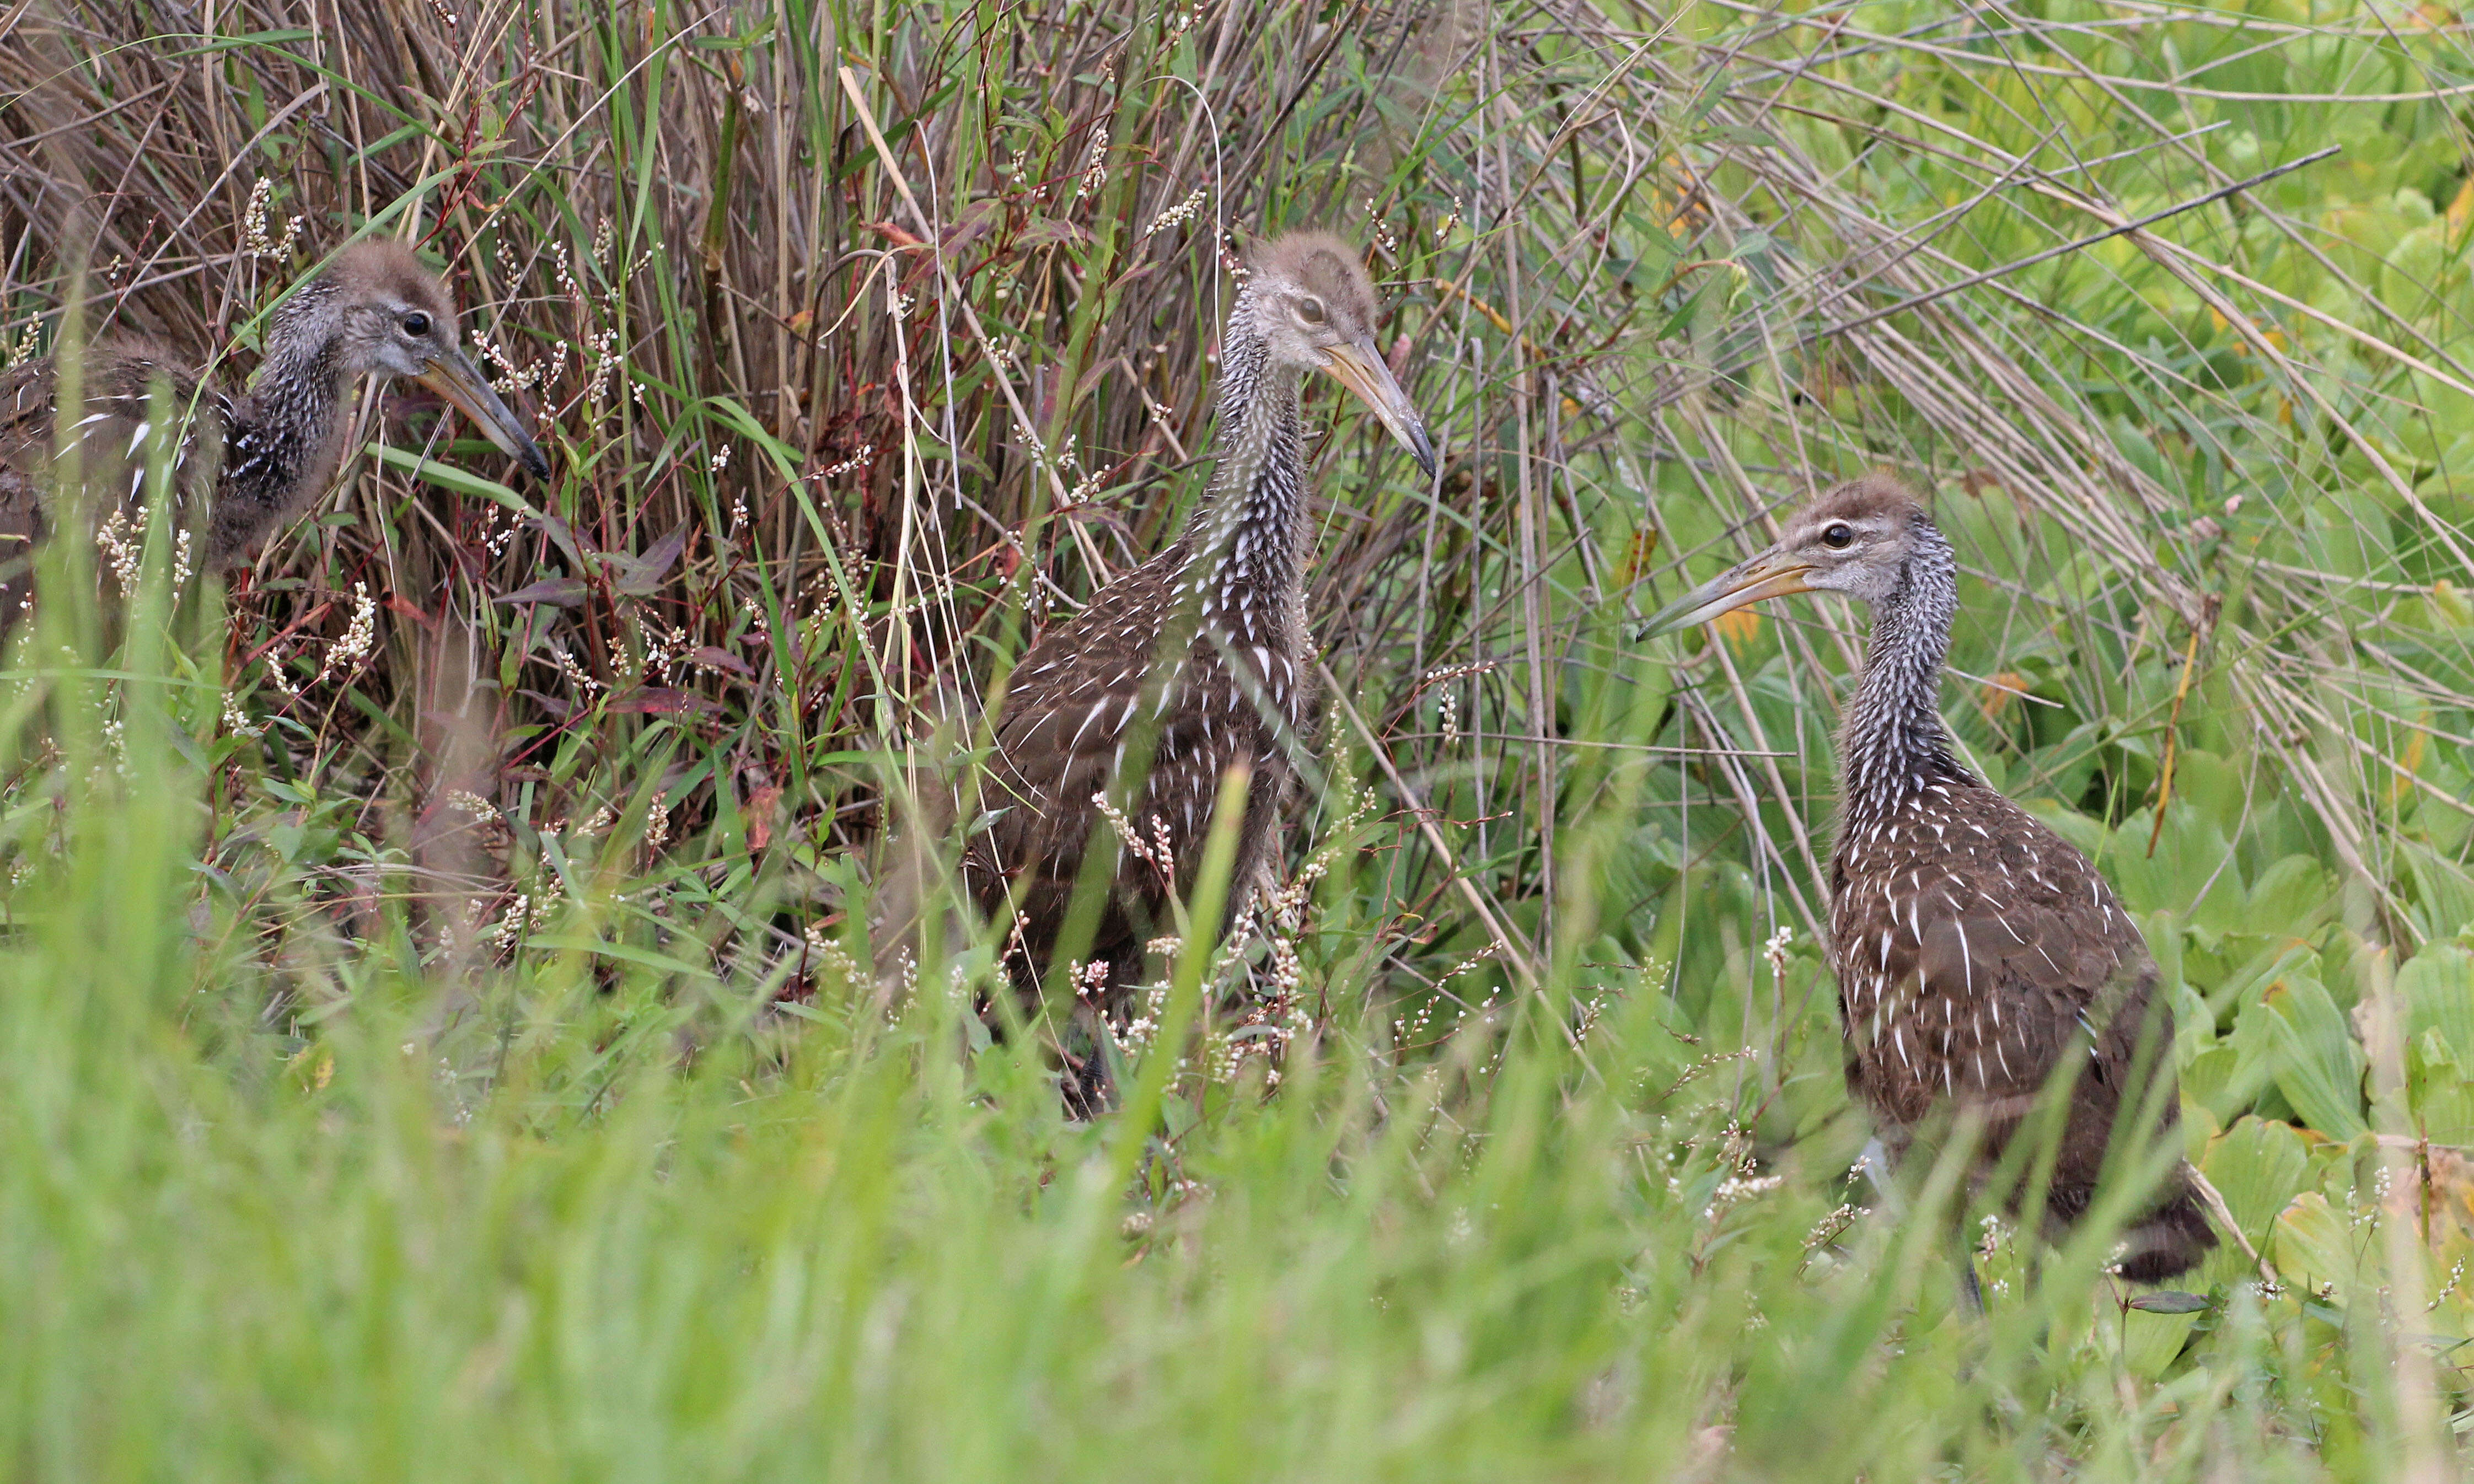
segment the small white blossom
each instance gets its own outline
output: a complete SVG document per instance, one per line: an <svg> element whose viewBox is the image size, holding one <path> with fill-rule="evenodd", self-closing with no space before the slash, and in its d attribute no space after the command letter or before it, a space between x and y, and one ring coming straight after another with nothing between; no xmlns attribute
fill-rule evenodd
<svg viewBox="0 0 2474 1484"><path fill-rule="evenodd" d="M1103 120L1094 125L1088 161L1078 190L1078 199L1089 197L1103 188L1108 177L1106 158L1110 142L1110 131L1106 121Z"/></svg>

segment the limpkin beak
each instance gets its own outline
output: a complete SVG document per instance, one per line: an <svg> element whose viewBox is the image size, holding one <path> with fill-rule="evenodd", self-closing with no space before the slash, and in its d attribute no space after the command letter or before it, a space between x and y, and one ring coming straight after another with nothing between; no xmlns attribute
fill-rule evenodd
<svg viewBox="0 0 2474 1484"><path fill-rule="evenodd" d="M1703 623L1728 612L1772 596L1816 591L1806 579L1813 569L1809 564L1788 561L1774 551L1758 555L1677 599L1643 621L1636 637L1646 638Z"/></svg>
<svg viewBox="0 0 2474 1484"><path fill-rule="evenodd" d="M473 421L490 442L518 458L527 473L538 478L546 478L550 472L548 458L461 350L449 347L429 361L425 370L416 377L419 383L439 394Z"/></svg>
<svg viewBox="0 0 2474 1484"><path fill-rule="evenodd" d="M1438 467L1435 452L1421 420L1370 338L1332 347L1322 368L1365 401L1389 431L1414 457L1430 479Z"/></svg>

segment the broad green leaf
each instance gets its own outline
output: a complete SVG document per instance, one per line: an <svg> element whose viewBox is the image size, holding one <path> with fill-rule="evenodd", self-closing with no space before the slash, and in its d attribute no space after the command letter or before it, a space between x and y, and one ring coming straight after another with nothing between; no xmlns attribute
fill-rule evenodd
<svg viewBox="0 0 2474 1484"><path fill-rule="evenodd" d="M2196 1321L2196 1315L2210 1306L2205 1297L2182 1293L2163 1292L2140 1295L2129 1302L2132 1312L2123 1317L2122 1361L2128 1373L2151 1379L2162 1377L2180 1354ZM2195 1303L2185 1308L2182 1302L2195 1300Z"/></svg>
<svg viewBox="0 0 2474 1484"><path fill-rule="evenodd" d="M2461 1062L2474 1063L2474 954L2453 943L2441 942L2425 948L2398 969L2393 989L2404 1017L2406 1034L2413 1039L2427 1031L2437 1032Z"/></svg>
<svg viewBox="0 0 2474 1484"><path fill-rule="evenodd" d="M2257 1089L2242 1085L2237 1080L2242 1063L2242 1051L2233 1044L2219 1044L2199 1053L2180 1068L2181 1091L2186 1102L2204 1109L2220 1124L2236 1117L2251 1103Z"/></svg>
<svg viewBox="0 0 2474 1484"><path fill-rule="evenodd" d="M2318 1191L2299 1195L2275 1220L2269 1259L2283 1277L2316 1297L2322 1285L2334 1285L2327 1297L2341 1302L2349 1289L2363 1277L2365 1245L2372 1239L2371 1224L2354 1225Z"/></svg>
<svg viewBox="0 0 2474 1484"><path fill-rule="evenodd" d="M2331 874L2314 858L2297 854L2285 856L2269 865L2249 888L2247 910L2248 924L2254 928L2268 927L2301 935L2331 914L2340 897Z"/></svg>
<svg viewBox="0 0 2474 1484"><path fill-rule="evenodd" d="M2470 1083L2463 1062L2438 1030L2434 1028L2410 1040L2407 1050L2408 1091L2418 1133L2436 1143L2460 1146L2474 1144L2474 1083Z"/></svg>
<svg viewBox="0 0 2474 1484"><path fill-rule="evenodd" d="M2249 1116L2242 1119L2212 1143L2201 1162L2201 1170L2223 1196L2238 1224L2256 1245L2266 1242L2271 1223L2308 1184L2310 1158L2302 1134L2284 1123Z"/></svg>
<svg viewBox="0 0 2474 1484"><path fill-rule="evenodd" d="M2340 1140L2349 1140L2368 1130L2362 1112L2365 1056L2341 1011L2317 981L2297 974L2282 977L2263 993L2259 1005L2245 1014L2264 1014L2276 1058L2275 1074L2278 1089L2312 1128Z"/></svg>
<svg viewBox="0 0 2474 1484"><path fill-rule="evenodd" d="M2415 887L2418 899L2412 912L2426 938L2439 940L2450 938L2474 922L2474 877L2463 866L2411 839L2398 837L2394 845Z"/></svg>

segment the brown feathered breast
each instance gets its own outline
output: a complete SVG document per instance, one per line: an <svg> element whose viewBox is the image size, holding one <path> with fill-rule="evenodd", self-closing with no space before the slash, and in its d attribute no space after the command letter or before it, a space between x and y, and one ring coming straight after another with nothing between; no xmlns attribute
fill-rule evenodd
<svg viewBox="0 0 2474 1484"><path fill-rule="evenodd" d="M1851 1089L1871 1107L1895 1156L1945 1101L1981 1116L1987 1153L2002 1152L2069 1058L2079 1058L2047 1200L2049 1216L2065 1227L2087 1209L2129 1097L2136 1109L2171 1065L2172 1016L2155 998L2157 970L2140 934L2089 859L2001 793L1963 774L1934 782L1889 815L1844 828L1832 853L1831 961L1839 985ZM2151 1282L2183 1271L2214 1239L2177 1179L2158 1212L2131 1229L2123 1275ZM2171 1146L2179 1121L2170 1080L2156 1102L2152 1136Z"/></svg>
<svg viewBox="0 0 2474 1484"><path fill-rule="evenodd" d="M1159 652L1176 608L1176 576L1189 562L1188 543L1182 540L1109 584L1083 614L1041 636L1014 669L998 723L981 804L989 825L970 845L962 862L966 888L997 925L1019 921L1015 971L1023 979L1045 965L1064 919L1086 841L1118 853L1116 868L1089 959L1108 965L1108 986L1129 985L1142 966L1145 940L1167 928L1166 893L1189 891L1222 775L1241 760L1253 769L1234 880L1244 885L1257 867L1293 772L1285 749L1310 711L1300 632L1268 634L1260 648L1235 645L1224 629L1204 628L1177 655ZM1154 729L1150 772L1128 816L1152 859L1123 848L1094 801L1110 788L1129 741L1147 721ZM1156 862L1163 847L1174 869L1164 874Z"/></svg>

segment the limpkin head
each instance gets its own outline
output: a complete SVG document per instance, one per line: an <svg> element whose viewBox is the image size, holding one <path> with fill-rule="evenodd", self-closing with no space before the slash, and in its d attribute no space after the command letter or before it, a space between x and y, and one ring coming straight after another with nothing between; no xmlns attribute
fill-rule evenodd
<svg viewBox="0 0 2474 1484"><path fill-rule="evenodd" d="M1645 620L1639 632L1643 638L1694 625L1766 597L1805 592L1834 592L1877 605L1900 593L1908 582L1910 559L1926 547L1930 522L1922 504L1899 483L1883 475L1871 475L1838 486L1814 500L1791 519L1777 545L1681 597Z"/></svg>
<svg viewBox="0 0 2474 1484"><path fill-rule="evenodd" d="M1255 328L1275 365L1326 372L1365 401L1391 433L1432 476L1437 459L1422 422L1376 348L1373 335L1378 301L1359 255L1341 239L1323 231L1293 231L1263 245L1250 255L1249 280Z"/></svg>
<svg viewBox="0 0 2474 1484"><path fill-rule="evenodd" d="M339 253L315 282L279 309L270 339L310 349L327 347L338 370L348 376L376 375L410 379L431 389L467 415L495 445L515 457L537 478L549 474L547 457L459 346L454 304L439 279L403 243L368 239Z"/></svg>

